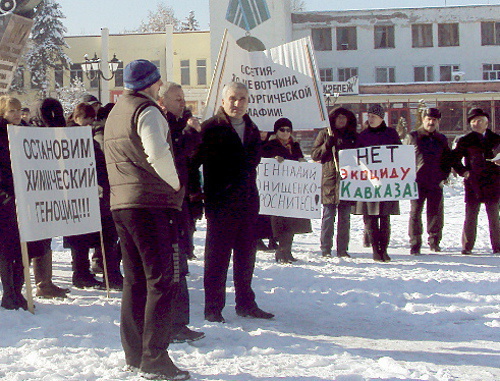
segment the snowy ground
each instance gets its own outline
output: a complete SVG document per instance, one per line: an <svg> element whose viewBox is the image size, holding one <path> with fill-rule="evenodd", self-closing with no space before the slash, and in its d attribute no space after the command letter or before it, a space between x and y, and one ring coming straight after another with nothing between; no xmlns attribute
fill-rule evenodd
<svg viewBox="0 0 500 381"><path fill-rule="evenodd" d="M267 321L236 317L232 283L228 283L228 304L224 312L227 324L207 323L203 320L203 293L202 286L205 222L200 223L196 238L198 260L190 262L191 324L206 333L206 339L193 344L174 344L168 350L179 368L190 370L193 380L220 381L258 381L277 380L292 381L433 380L445 381L458 380L500 380L500 258L491 255L485 212L481 211L481 224L473 256L460 255L460 238L463 219L463 189L458 185L446 188L446 223L443 242L444 253L410 257L407 235L408 202L401 202L402 215L392 218L392 235L389 253L393 260L389 263L373 263L370 250L361 246L362 221L354 215L350 251L352 259L322 259L319 250L319 221L313 221L314 233L295 237L294 254L300 261L293 265L277 265L270 253L259 252L254 281L259 306L276 314L275 320ZM108 300L103 291L72 289L68 300L36 300L36 313L0 310L1 332L0 347L0 380L138 380L138 376L123 370L125 364L119 336L120 293L113 292ZM54 257L55 280L58 285L70 287L71 275L69 253L62 251L57 242Z"/></svg>

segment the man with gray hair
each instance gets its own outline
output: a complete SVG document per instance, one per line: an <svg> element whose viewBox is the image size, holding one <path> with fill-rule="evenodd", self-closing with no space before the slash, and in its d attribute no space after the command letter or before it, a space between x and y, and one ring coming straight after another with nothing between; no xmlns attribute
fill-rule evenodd
<svg viewBox="0 0 500 381"><path fill-rule="evenodd" d="M166 82L160 89L158 103L166 115L172 139L172 145L176 167L181 185L186 189L181 210L176 213L179 248L180 272L180 290L174 302L173 315L173 335L171 339L172 343L191 342L201 339L205 336L203 332L194 331L188 328L190 311L189 304L189 295L186 277L189 271L188 266L188 258L193 257L193 250L192 235L195 229L191 227L190 203L189 198L196 187L192 182L200 184L198 178L194 181L189 177L192 156L200 141L199 132L187 126L187 120L191 116L191 112L185 109L185 102L184 93L181 86L173 82Z"/></svg>
<svg viewBox="0 0 500 381"><path fill-rule="evenodd" d="M203 170L205 201L205 212L207 220L207 233L206 237L204 285L205 289L205 319L211 322L225 322L222 313L225 303L225 291L228 269L232 250L233 254L233 274L236 303L236 312L239 316L268 319L275 316L260 309L255 301L255 295L251 286L256 254L256 243L253 230L259 210L259 198L256 182L256 170L261 158L261 145L260 132L247 114L249 98L248 90L243 83L232 82L225 86L222 93L222 105L216 114L202 124L202 141L195 159L197 165L203 165Z"/></svg>

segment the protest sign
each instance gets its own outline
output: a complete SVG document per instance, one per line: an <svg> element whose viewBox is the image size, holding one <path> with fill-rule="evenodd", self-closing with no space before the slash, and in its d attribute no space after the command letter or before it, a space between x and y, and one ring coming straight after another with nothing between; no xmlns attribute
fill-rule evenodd
<svg viewBox="0 0 500 381"><path fill-rule="evenodd" d="M47 238L100 231L101 229L96 167L92 134L89 126L68 128L28 127L8 125L8 131L18 219L21 241L32 241Z"/></svg>
<svg viewBox="0 0 500 381"><path fill-rule="evenodd" d="M233 81L244 83L249 89L249 101L248 114L262 131L273 131L274 121L285 116L293 122L294 130L321 128L327 126L328 119L323 97L321 84L316 65L311 41L309 37L294 41L268 50L249 52L239 47L234 39L226 33L224 37L212 81L205 111L204 119L208 119L216 113L221 104L223 86Z"/></svg>
<svg viewBox="0 0 500 381"><path fill-rule="evenodd" d="M33 20L11 13L12 14L3 15L0 21L0 91L4 92L8 91L13 79L18 62L23 53L23 49L27 42L30 34L33 23Z"/></svg>
<svg viewBox="0 0 500 381"><path fill-rule="evenodd" d="M415 156L414 146L408 145L386 145L344 150L339 151L340 178L340 200L365 201L371 202L384 201L409 200L418 198L418 190L416 181Z"/></svg>
<svg viewBox="0 0 500 381"><path fill-rule="evenodd" d="M321 183L321 164L286 160L280 163L275 159L271 159L263 158L258 167L257 185L259 190L260 202L260 214L264 215L268 215L314 219L321 218L321 205L320 201Z"/></svg>

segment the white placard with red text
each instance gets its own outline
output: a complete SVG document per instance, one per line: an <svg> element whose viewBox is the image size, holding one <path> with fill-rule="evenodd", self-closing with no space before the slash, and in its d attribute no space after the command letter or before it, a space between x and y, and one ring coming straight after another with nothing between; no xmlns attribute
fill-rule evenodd
<svg viewBox="0 0 500 381"><path fill-rule="evenodd" d="M339 186L339 195L341 200L362 201L374 202L379 201L386 201L409 200L418 198L418 190L416 181L415 152L415 147L410 145L386 145L344 150L339 151L339 163L341 180Z"/></svg>

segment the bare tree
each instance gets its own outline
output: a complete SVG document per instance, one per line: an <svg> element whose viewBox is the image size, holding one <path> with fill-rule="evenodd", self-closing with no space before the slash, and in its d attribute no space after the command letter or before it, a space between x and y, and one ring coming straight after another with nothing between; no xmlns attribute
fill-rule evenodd
<svg viewBox="0 0 500 381"><path fill-rule="evenodd" d="M302 12L306 10L305 3L305 1L303 0L291 0L291 11L294 12Z"/></svg>
<svg viewBox="0 0 500 381"><path fill-rule="evenodd" d="M175 16L173 8L165 3L158 3L155 11L148 11L148 15L147 20L143 20L138 30L140 32L164 32L167 25L172 25L175 31L180 31L180 24L179 20Z"/></svg>

